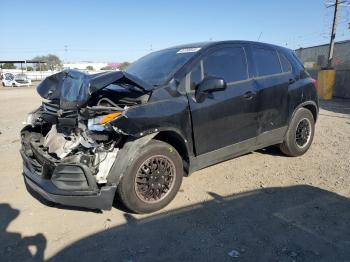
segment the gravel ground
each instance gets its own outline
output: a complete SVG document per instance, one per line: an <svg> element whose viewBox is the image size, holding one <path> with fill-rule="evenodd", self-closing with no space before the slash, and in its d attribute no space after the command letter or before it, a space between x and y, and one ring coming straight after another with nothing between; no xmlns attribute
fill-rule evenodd
<svg viewBox="0 0 350 262"><path fill-rule="evenodd" d="M26 192L21 173L22 165L19 153L19 131L26 114L40 103L40 98L32 88L0 89L0 256L2 261L31 261L35 260L70 261L82 260L87 261L181 261L350 261L350 127L350 100L336 100L323 102L312 147L304 156L296 158L285 157L275 148L262 150L201 170L184 179L180 192L171 204L159 212L149 215L130 215L117 208L104 212L96 212L59 206L48 206L34 198Z"/></svg>

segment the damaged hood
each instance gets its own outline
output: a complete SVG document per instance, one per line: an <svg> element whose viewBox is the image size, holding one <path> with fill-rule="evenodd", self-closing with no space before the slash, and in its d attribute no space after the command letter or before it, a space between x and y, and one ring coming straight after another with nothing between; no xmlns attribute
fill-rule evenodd
<svg viewBox="0 0 350 262"><path fill-rule="evenodd" d="M76 70L65 70L46 78L37 86L37 91L41 97L59 103L61 109L68 110L80 108L85 105L93 94L113 83L121 83L130 84L138 87L146 92L152 91L153 86L128 73L120 71L116 71L89 75Z"/></svg>

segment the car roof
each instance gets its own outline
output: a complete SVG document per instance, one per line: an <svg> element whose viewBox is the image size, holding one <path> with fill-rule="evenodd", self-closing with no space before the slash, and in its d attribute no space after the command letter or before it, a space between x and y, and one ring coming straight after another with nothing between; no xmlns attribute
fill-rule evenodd
<svg viewBox="0 0 350 262"><path fill-rule="evenodd" d="M290 50L290 49L276 45L267 43L253 41L241 40L227 40L223 41L213 41L201 42L185 44L175 46L165 49L170 49L177 48L181 49L188 48L203 48L201 49L213 47L218 45L227 44L249 44L258 45L262 47L264 46L267 47L285 50Z"/></svg>

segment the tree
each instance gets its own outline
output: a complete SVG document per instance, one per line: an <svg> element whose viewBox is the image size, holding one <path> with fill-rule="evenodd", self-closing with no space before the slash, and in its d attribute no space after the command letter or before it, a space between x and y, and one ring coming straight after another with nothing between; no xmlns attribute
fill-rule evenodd
<svg viewBox="0 0 350 262"><path fill-rule="evenodd" d="M101 68L101 70L112 70L114 69L110 66L108 65L106 66Z"/></svg>
<svg viewBox="0 0 350 262"><path fill-rule="evenodd" d="M27 66L27 71L33 71L34 70L33 67L29 66Z"/></svg>
<svg viewBox="0 0 350 262"><path fill-rule="evenodd" d="M37 56L32 59L46 62L46 65L37 66L35 70L39 71L41 67L41 70L59 70L63 68L62 63L59 57L53 54L49 54L45 56Z"/></svg>
<svg viewBox="0 0 350 262"><path fill-rule="evenodd" d="M87 70L93 71L94 70L93 66L90 65L86 67L86 71Z"/></svg>
<svg viewBox="0 0 350 262"><path fill-rule="evenodd" d="M2 66L3 69L16 69L15 65L12 63L4 63Z"/></svg>
<svg viewBox="0 0 350 262"><path fill-rule="evenodd" d="M35 70L38 71L45 71L49 70L48 66L45 64L38 64L35 66Z"/></svg>
<svg viewBox="0 0 350 262"><path fill-rule="evenodd" d="M123 70L130 65L130 63L126 61L125 61L121 63L118 67L119 70Z"/></svg>

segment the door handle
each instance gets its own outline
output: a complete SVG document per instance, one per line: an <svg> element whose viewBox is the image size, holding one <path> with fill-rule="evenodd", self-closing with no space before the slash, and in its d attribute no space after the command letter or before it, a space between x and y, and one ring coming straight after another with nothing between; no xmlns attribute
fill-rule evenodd
<svg viewBox="0 0 350 262"><path fill-rule="evenodd" d="M295 83L296 81L296 80L292 78L290 79L289 79L288 83L291 84Z"/></svg>
<svg viewBox="0 0 350 262"><path fill-rule="evenodd" d="M246 99L252 99L256 94L257 93L250 91L246 91L248 92L244 93L243 97Z"/></svg>

